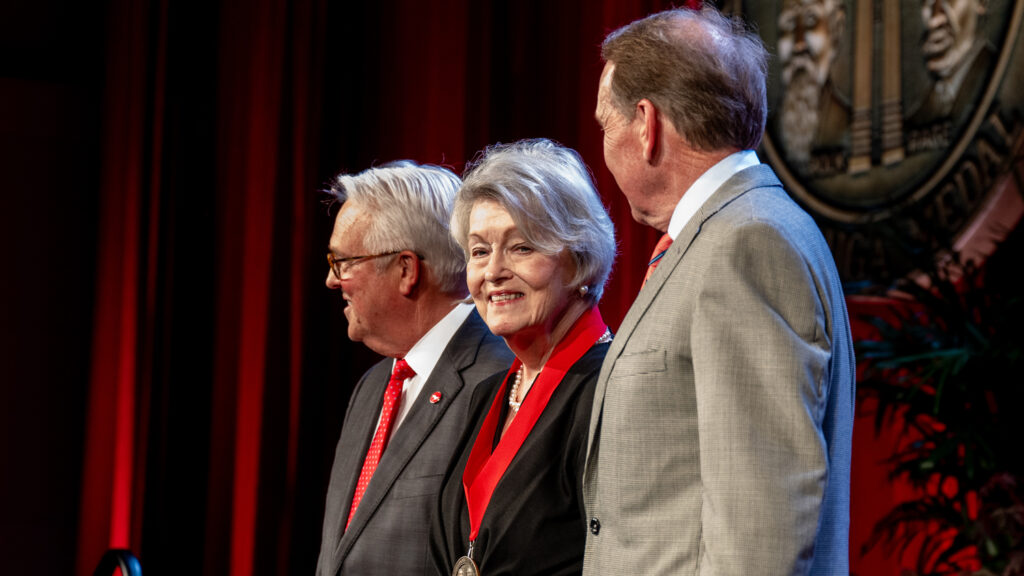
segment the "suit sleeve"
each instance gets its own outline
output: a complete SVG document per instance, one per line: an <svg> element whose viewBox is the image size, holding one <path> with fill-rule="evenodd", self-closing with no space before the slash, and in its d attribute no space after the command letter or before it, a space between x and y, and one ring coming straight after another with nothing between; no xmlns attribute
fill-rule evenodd
<svg viewBox="0 0 1024 576"><path fill-rule="evenodd" d="M800 242L771 224L751 221L717 238L711 267L694 282L700 282L691 335L698 414L703 530L700 574L802 574L809 570L827 476L827 447L822 431L830 347L823 304L817 292L814 274L800 250Z"/></svg>
<svg viewBox="0 0 1024 576"><path fill-rule="evenodd" d="M317 561L316 574L320 576L334 573L337 569L332 563L335 546L343 532L343 521L347 518L352 496L348 489L351 472L341 465L345 460L346 453L356 449L352 444L355 440L355 432L347 430L353 428L353 406L358 404L358 398L374 368L371 368L360 377L351 394L346 409L335 451L325 504L325 511L321 539L321 546ZM363 458L365 451L363 447L363 452L357 458Z"/></svg>

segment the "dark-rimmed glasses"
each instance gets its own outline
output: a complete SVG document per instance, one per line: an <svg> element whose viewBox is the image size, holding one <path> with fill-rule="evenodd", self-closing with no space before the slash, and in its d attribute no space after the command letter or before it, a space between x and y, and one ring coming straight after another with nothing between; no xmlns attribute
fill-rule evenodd
<svg viewBox="0 0 1024 576"><path fill-rule="evenodd" d="M399 254L402 250L397 250L378 254L370 255L355 256L340 258L336 257L333 253L327 253L327 259L330 267L335 277L339 279L351 269L358 262Z"/></svg>

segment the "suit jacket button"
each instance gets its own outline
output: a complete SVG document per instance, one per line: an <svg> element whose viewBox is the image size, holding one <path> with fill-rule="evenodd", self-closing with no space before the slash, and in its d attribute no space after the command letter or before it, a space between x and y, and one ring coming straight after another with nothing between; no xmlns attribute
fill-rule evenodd
<svg viewBox="0 0 1024 576"><path fill-rule="evenodd" d="M599 534L601 526L600 522L598 518L595 517L590 520L590 530L592 534L597 535Z"/></svg>

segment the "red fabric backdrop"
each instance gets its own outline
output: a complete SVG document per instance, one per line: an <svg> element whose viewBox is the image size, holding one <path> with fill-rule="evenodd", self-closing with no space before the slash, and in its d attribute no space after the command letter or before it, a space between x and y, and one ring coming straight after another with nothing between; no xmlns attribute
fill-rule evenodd
<svg viewBox="0 0 1024 576"><path fill-rule="evenodd" d="M656 232L636 225L603 162L600 133L593 118L602 39L607 31L672 3L658 0L572 0L558 3L389 0L358 4L312 0L227 0L198 7L165 0L112 0L103 6L106 29L98 208L88 398L83 410L81 483L60 488L81 492L74 571L88 575L107 547L130 547L140 556L146 574L193 572L237 575L311 573L316 562L324 493L350 387L376 357L347 340L340 300L323 287L323 254L332 223L319 191L334 174L400 158L450 165L458 172L485 145L530 137L550 137L578 150L591 167L616 226L621 251L601 308L605 318L616 328L637 291ZM860 556L859 544L895 495L877 464L891 439L876 439L866 424L857 428L854 467L853 569L864 574L896 573L891 561Z"/></svg>

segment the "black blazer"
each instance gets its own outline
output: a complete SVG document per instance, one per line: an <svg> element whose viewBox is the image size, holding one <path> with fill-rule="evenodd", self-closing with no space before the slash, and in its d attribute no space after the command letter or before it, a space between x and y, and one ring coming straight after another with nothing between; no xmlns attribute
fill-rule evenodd
<svg viewBox="0 0 1024 576"><path fill-rule="evenodd" d="M582 569L586 524L582 493L582 477L594 388L609 344L597 344L589 349L573 366L556 388L543 412L498 484L483 517L474 548L473 559L486 576L579 574ZM505 376L500 372L478 387L470 404L472 425L461 446L461 454L447 474L441 496L441 513L436 516L431 531L431 552L435 575L449 576L458 558L466 554L468 545L469 521L462 480L463 472L480 428ZM503 401L502 423L507 412L507 401Z"/></svg>

